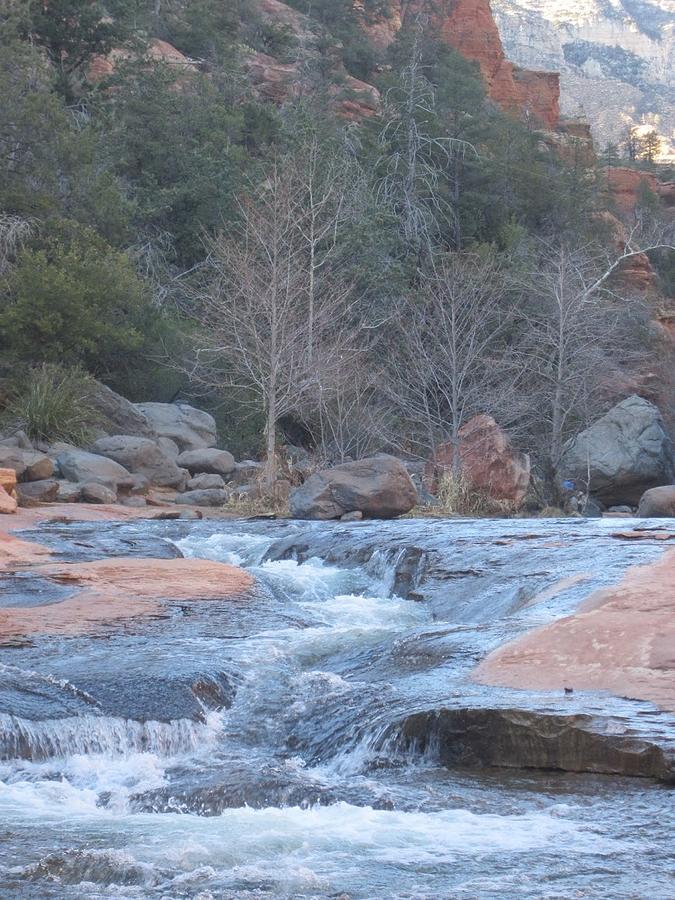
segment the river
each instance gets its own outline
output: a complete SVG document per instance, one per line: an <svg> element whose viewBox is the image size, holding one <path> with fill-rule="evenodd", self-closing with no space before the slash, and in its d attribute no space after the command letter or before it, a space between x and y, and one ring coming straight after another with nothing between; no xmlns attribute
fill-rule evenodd
<svg viewBox="0 0 675 900"><path fill-rule="evenodd" d="M58 560L83 561L118 555L193 556L243 565L256 578L255 596L243 601L168 602L163 616L129 622L90 636L42 637L0 648L0 897L22 898L352 898L652 898L675 897L675 795L671 787L649 779L500 768L445 768L437 741L404 739L404 725L415 714L449 708L510 708L602 716L668 742L675 737L674 719L649 705L592 693L556 694L517 692L474 684L469 674L486 653L514 635L567 613L594 589L617 582L628 567L657 559L662 551L654 542L626 543L610 537L617 523L606 520L525 521L415 520L348 524L205 520L165 522L50 524L27 535L53 548ZM28 573L3 581L0 606L58 603L63 590Z"/></svg>

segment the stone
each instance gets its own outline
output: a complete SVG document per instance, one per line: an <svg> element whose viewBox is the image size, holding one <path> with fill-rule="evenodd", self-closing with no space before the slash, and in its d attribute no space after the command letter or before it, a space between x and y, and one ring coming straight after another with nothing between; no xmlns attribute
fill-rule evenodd
<svg viewBox="0 0 675 900"><path fill-rule="evenodd" d="M318 472L311 476L290 494L290 510L293 517L305 519L338 519L347 513L359 511L367 518L391 518L408 512L417 504L417 491L404 465L395 457L383 455L345 464Z"/></svg>
<svg viewBox="0 0 675 900"><path fill-rule="evenodd" d="M608 509L608 513L623 515L631 515L634 511L633 507L625 505L619 506L613 506Z"/></svg>
<svg viewBox="0 0 675 900"><path fill-rule="evenodd" d="M90 403L100 416L102 430L109 434L125 434L151 438L156 437L155 431L147 418L133 403L100 382L96 382L88 399Z"/></svg>
<svg viewBox="0 0 675 900"><path fill-rule="evenodd" d="M81 497L81 485L77 483L66 481L59 481L58 486L57 501L63 503L75 503L80 501Z"/></svg>
<svg viewBox="0 0 675 900"><path fill-rule="evenodd" d="M136 473L137 474L131 474L117 483L117 491L119 496L137 496L144 495L150 490L150 484L148 480L144 475Z"/></svg>
<svg viewBox="0 0 675 900"><path fill-rule="evenodd" d="M98 483L116 490L119 482L129 477L130 473L123 466L111 459L91 452L72 448L68 448L58 453L57 460L60 473L65 480L85 484Z"/></svg>
<svg viewBox="0 0 675 900"><path fill-rule="evenodd" d="M675 518L675 485L666 485L650 489L645 492L640 500L637 516L643 518Z"/></svg>
<svg viewBox="0 0 675 900"><path fill-rule="evenodd" d="M0 468L11 469L15 472L17 481L23 476L26 469L23 452L19 447L0 447Z"/></svg>
<svg viewBox="0 0 675 900"><path fill-rule="evenodd" d="M181 451L215 447L217 440L217 432L214 418L208 413L184 403L177 403L173 404L148 402L136 405L136 409L146 417L154 431L160 437L167 437L174 441Z"/></svg>
<svg viewBox="0 0 675 900"><path fill-rule="evenodd" d="M55 474L55 466L53 460L48 456L40 452L29 450L22 450L23 460L25 468L20 480L28 482L50 479Z"/></svg>
<svg viewBox="0 0 675 900"><path fill-rule="evenodd" d="M345 513L340 519L341 522L354 522L363 520L363 513L358 510L353 512Z"/></svg>
<svg viewBox="0 0 675 900"><path fill-rule="evenodd" d="M521 709L481 708L443 708L409 715L400 725L400 743L405 746L414 744L418 752L428 746L434 746L442 764L449 768L466 768L479 769L493 767L551 770L654 778L669 782L675 780L675 758L658 745L631 733L622 722L584 714L553 714Z"/></svg>
<svg viewBox="0 0 675 900"><path fill-rule="evenodd" d="M0 485L0 514L12 514L16 513L17 507L17 500L6 491L5 488Z"/></svg>
<svg viewBox="0 0 675 900"><path fill-rule="evenodd" d="M11 468L0 468L0 485L8 494L12 495L15 490L17 482L17 479L15 470Z"/></svg>
<svg viewBox="0 0 675 900"><path fill-rule="evenodd" d="M219 507L224 505L228 502L229 496L228 491L215 489L213 490L204 490L188 491L176 497L175 502L180 505L211 507Z"/></svg>
<svg viewBox="0 0 675 900"><path fill-rule="evenodd" d="M81 487L81 500L86 503L101 504L111 504L116 502L117 498L116 492L108 486L95 482L83 484Z"/></svg>
<svg viewBox="0 0 675 900"><path fill-rule="evenodd" d="M210 490L217 489L221 490L225 488L225 482L221 475L213 474L208 474L204 473L196 476L188 481L186 487L187 491Z"/></svg>
<svg viewBox="0 0 675 900"><path fill-rule="evenodd" d="M645 490L673 482L673 448L658 407L643 398L633 395L617 405L566 445L559 473L560 481L569 480L575 482L577 489L588 490L598 500L608 506L624 505L637 506ZM590 470L590 485L587 483Z"/></svg>
<svg viewBox="0 0 675 900"><path fill-rule="evenodd" d="M157 442L152 439L127 435L116 435L98 439L91 447L94 452L113 460L123 466L130 473L144 476L150 483L158 486L182 489L187 481L186 472L176 464L175 457L170 457L160 447Z"/></svg>
<svg viewBox="0 0 675 900"><path fill-rule="evenodd" d="M157 444L168 457L175 460L180 453L180 449L174 440L167 437L157 437Z"/></svg>
<svg viewBox="0 0 675 900"><path fill-rule="evenodd" d="M461 475L473 489L484 494L497 501L504 501L519 507L523 504L530 484L531 465L529 456L514 449L507 435L490 415L477 415L459 429L459 450ZM425 469L425 481L434 493L437 488L439 476L452 471L455 449L451 441L439 446Z"/></svg>
<svg viewBox="0 0 675 900"><path fill-rule="evenodd" d="M55 502L57 499L59 487L59 482L53 479L46 479L17 484L17 496L20 507L28 507L42 503Z"/></svg>
<svg viewBox="0 0 675 900"><path fill-rule="evenodd" d="M183 451L177 459L177 464L189 470L190 474L216 474L222 476L230 476L235 470L235 459L229 451L208 448Z"/></svg>
<svg viewBox="0 0 675 900"><path fill-rule="evenodd" d="M147 506L147 501L144 497L140 496L128 496L120 500L121 505L128 507L135 508L142 508Z"/></svg>
<svg viewBox="0 0 675 900"><path fill-rule="evenodd" d="M0 439L0 446L5 447L14 447L22 449L31 450L34 448L32 443L24 431L20 430Z"/></svg>
<svg viewBox="0 0 675 900"><path fill-rule="evenodd" d="M235 469L229 480L230 483L236 485L244 485L257 480L260 476L264 466L258 462L250 460L245 460L240 462L236 463Z"/></svg>

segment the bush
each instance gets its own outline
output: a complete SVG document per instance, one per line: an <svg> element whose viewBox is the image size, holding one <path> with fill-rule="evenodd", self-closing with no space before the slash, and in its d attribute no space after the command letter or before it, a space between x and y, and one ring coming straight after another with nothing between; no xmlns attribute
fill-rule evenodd
<svg viewBox="0 0 675 900"><path fill-rule="evenodd" d="M85 445L92 439L96 428L105 424L101 414L94 408L91 399L96 382L80 369L68 369L53 365L45 364L29 371L27 377L22 379L21 387L13 392L3 417L5 423L24 430L33 441L63 441L77 445Z"/></svg>

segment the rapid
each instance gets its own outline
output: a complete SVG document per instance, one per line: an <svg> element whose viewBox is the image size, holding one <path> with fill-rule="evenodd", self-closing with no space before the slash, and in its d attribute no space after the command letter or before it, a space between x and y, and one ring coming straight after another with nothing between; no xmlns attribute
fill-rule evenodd
<svg viewBox="0 0 675 900"><path fill-rule="evenodd" d="M564 615L597 588L617 582L628 567L657 559L662 551L655 543L613 540L610 520L523 521L411 520L351 524L208 520L163 522L48 524L25 536L49 546L61 561L84 561L119 555L197 557L243 565L256 579L255 595L244 602L167 603L163 615L73 637L41 637L0 647L0 898L359 898L636 898L675 897L675 797L671 786L647 779L516 769L447 768L435 738L416 741L403 733L411 716L443 708L518 708L605 716L671 743L675 738L674 719L650 705L594 693L557 694L518 692L475 684L469 674L486 653L525 630ZM58 603L59 589L28 573L2 582L0 606Z"/></svg>

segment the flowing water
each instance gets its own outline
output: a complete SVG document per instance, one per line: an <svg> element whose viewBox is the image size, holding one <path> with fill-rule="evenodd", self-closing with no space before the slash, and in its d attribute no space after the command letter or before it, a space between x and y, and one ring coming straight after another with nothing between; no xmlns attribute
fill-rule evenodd
<svg viewBox="0 0 675 900"><path fill-rule="evenodd" d="M647 780L510 770L454 771L443 768L432 740L423 747L400 740L400 726L411 713L441 708L494 706L602 714L668 742L675 736L674 722L648 704L591 694L530 694L477 686L467 676L484 654L513 635L562 615L598 586L617 582L627 567L659 558L657 543L628 544L610 537L617 524L605 521L523 522L415 521L385 523L327 524L223 521L43 526L32 535L65 560L90 560L110 555L193 556L242 564L256 576L256 596L246 601L167 603L165 617L135 621L85 637L40 637L28 644L0 649L0 897L35 898L536 898L675 898L675 795L670 787ZM0 607L60 602L60 589L27 573L3 582Z"/></svg>

